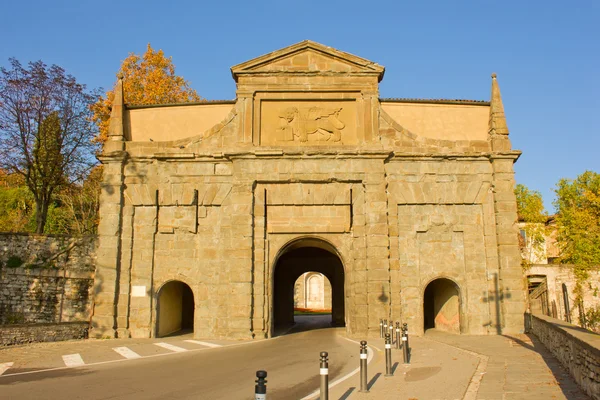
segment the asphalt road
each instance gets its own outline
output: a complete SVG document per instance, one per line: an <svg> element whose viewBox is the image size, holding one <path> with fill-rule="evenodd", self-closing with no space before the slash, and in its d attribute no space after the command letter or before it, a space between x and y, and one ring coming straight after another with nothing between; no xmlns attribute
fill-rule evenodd
<svg viewBox="0 0 600 400"><path fill-rule="evenodd" d="M285 399L299 399L319 388L319 352L329 351L330 367L330 382L358 367L358 346L339 335L344 328L333 328L302 331L311 325L298 324L291 332L300 331L268 340L205 350L197 352L172 354L166 357L146 358L121 362L42 372L28 375L7 376L0 379L0 399L225 399L253 399L255 372L264 368L267 372L268 400Z"/></svg>

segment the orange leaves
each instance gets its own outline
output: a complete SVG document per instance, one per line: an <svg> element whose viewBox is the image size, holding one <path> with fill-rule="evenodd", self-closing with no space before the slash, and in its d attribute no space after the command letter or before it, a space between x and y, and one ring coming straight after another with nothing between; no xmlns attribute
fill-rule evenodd
<svg viewBox="0 0 600 400"><path fill-rule="evenodd" d="M123 88L125 105L134 105L181 103L199 101L200 97L184 78L175 74L175 67L171 57L166 57L162 50L155 51L149 43L145 52L142 56L131 52L122 63L119 72L123 74ZM91 107L94 114L94 121L99 128L98 142L104 143L108 136L108 131L110 111L114 97L114 89L107 92L105 97L101 97L97 103Z"/></svg>

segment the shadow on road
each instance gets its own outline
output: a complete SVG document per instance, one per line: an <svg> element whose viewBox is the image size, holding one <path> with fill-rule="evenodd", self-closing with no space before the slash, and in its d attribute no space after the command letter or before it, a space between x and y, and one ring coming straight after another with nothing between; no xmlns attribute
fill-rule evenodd
<svg viewBox="0 0 600 400"><path fill-rule="evenodd" d="M47 371L31 374L27 374L27 372L35 372L41 370L38 368L15 368L11 370L11 374L4 375L0 380L0 386L26 382L32 382L50 379L69 377L77 377L91 374L94 372L83 368L63 368L55 370ZM12 375L14 374L23 374L21 375Z"/></svg>
<svg viewBox="0 0 600 400"><path fill-rule="evenodd" d="M351 387L338 399L341 400L345 400L349 398L355 389L355 387Z"/></svg>
<svg viewBox="0 0 600 400"><path fill-rule="evenodd" d="M375 384L378 379L382 374L380 373L376 373L373 377L369 382L367 385L367 389L370 390L374 384Z"/></svg>
<svg viewBox="0 0 600 400"><path fill-rule="evenodd" d="M332 328L332 318L331 314L323 314L321 315L296 315L294 318L294 325L285 327L277 327L274 332L273 336L278 336L320 329Z"/></svg>

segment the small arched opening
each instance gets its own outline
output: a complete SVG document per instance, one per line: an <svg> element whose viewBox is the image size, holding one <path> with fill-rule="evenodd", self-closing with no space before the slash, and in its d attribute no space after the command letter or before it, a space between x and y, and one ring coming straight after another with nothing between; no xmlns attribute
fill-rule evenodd
<svg viewBox="0 0 600 400"><path fill-rule="evenodd" d="M163 285L158 293L157 312L156 337L162 337L177 333L186 333L193 330L194 316L194 311L195 307L193 293L190 287L186 284L180 281L170 281Z"/></svg>
<svg viewBox="0 0 600 400"><path fill-rule="evenodd" d="M434 280L428 284L424 291L423 304L424 330L433 329L460 334L460 293L458 285L451 280L444 278L440 278Z"/></svg>

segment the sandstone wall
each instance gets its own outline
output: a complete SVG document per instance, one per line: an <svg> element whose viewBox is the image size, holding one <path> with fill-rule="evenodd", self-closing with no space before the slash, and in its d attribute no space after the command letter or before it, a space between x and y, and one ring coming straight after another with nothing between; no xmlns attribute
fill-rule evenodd
<svg viewBox="0 0 600 400"><path fill-rule="evenodd" d="M541 315L530 315L531 330L573 376L576 381L592 399L596 400L600 399L600 342L597 335L565 322Z"/></svg>
<svg viewBox="0 0 600 400"><path fill-rule="evenodd" d="M0 325L22 324L57 323L76 321L90 321L92 305L91 293L94 277L94 237L73 238L61 236L17 234L0 234L0 319Z"/></svg>

